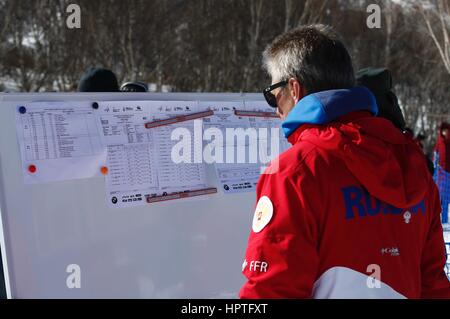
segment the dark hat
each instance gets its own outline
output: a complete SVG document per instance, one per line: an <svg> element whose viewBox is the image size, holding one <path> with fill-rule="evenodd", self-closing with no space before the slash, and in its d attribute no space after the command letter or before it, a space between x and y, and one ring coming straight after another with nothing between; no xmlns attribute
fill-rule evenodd
<svg viewBox="0 0 450 319"><path fill-rule="evenodd" d="M442 133L443 130L446 129L450 130L450 124L446 122L442 122L440 126L439 131Z"/></svg>
<svg viewBox="0 0 450 319"><path fill-rule="evenodd" d="M148 86L146 83L140 82L126 82L120 87L120 91L125 92L148 92Z"/></svg>
<svg viewBox="0 0 450 319"><path fill-rule="evenodd" d="M368 88L375 96L379 110L378 116L390 120L395 126L403 131L406 125L404 117L399 105L397 96L392 91L392 77L390 71L385 68L374 68L371 67L359 70L356 76L357 84Z"/></svg>
<svg viewBox="0 0 450 319"><path fill-rule="evenodd" d="M78 88L78 92L119 92L119 87L117 79L114 73L108 69L98 68L89 68L83 75L80 81Z"/></svg>

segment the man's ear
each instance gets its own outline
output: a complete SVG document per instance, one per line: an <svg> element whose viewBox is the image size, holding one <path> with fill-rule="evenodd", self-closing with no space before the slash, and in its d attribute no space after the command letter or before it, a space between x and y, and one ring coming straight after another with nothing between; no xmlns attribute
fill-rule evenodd
<svg viewBox="0 0 450 319"><path fill-rule="evenodd" d="M295 104L297 104L305 95L306 97L306 91L304 87L296 79L292 78L289 81L289 87L291 96L294 100Z"/></svg>

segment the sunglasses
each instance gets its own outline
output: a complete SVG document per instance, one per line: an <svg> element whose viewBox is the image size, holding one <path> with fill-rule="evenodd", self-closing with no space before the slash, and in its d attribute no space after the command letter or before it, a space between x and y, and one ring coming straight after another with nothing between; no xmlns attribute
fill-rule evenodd
<svg viewBox="0 0 450 319"><path fill-rule="evenodd" d="M286 80L274 84L268 87L263 90L263 94L267 102L271 107L276 108L278 107L277 104L276 96L270 92L280 87L286 86L288 83L288 81Z"/></svg>

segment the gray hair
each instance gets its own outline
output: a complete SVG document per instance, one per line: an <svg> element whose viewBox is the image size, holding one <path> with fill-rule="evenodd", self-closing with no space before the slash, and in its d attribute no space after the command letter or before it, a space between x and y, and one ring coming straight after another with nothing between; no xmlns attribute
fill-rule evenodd
<svg viewBox="0 0 450 319"><path fill-rule="evenodd" d="M346 48L332 28L329 26L319 24L296 28L281 35L274 40L265 50L263 54L263 62L266 70L275 82L286 80L290 78L295 78L305 87L308 94L326 90L348 88L355 86L355 76L351 58Z"/></svg>

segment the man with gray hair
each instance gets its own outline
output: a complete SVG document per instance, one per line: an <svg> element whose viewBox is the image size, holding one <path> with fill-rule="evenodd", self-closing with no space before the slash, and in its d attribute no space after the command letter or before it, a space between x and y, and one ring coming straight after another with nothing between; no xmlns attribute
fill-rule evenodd
<svg viewBox="0 0 450 319"><path fill-rule="evenodd" d="M273 82L263 92L268 104L275 108L283 121L282 127L286 137L293 146L272 163L259 180L257 190L257 202L243 268L247 281L239 293L242 298L450 298L450 284L444 272L445 250L440 215L441 208L438 193L420 149L410 137L402 133L388 120L377 117L378 109L373 95L366 87L356 87L351 57L336 33L329 26L313 25L292 30L276 38L264 51L264 64Z"/></svg>

